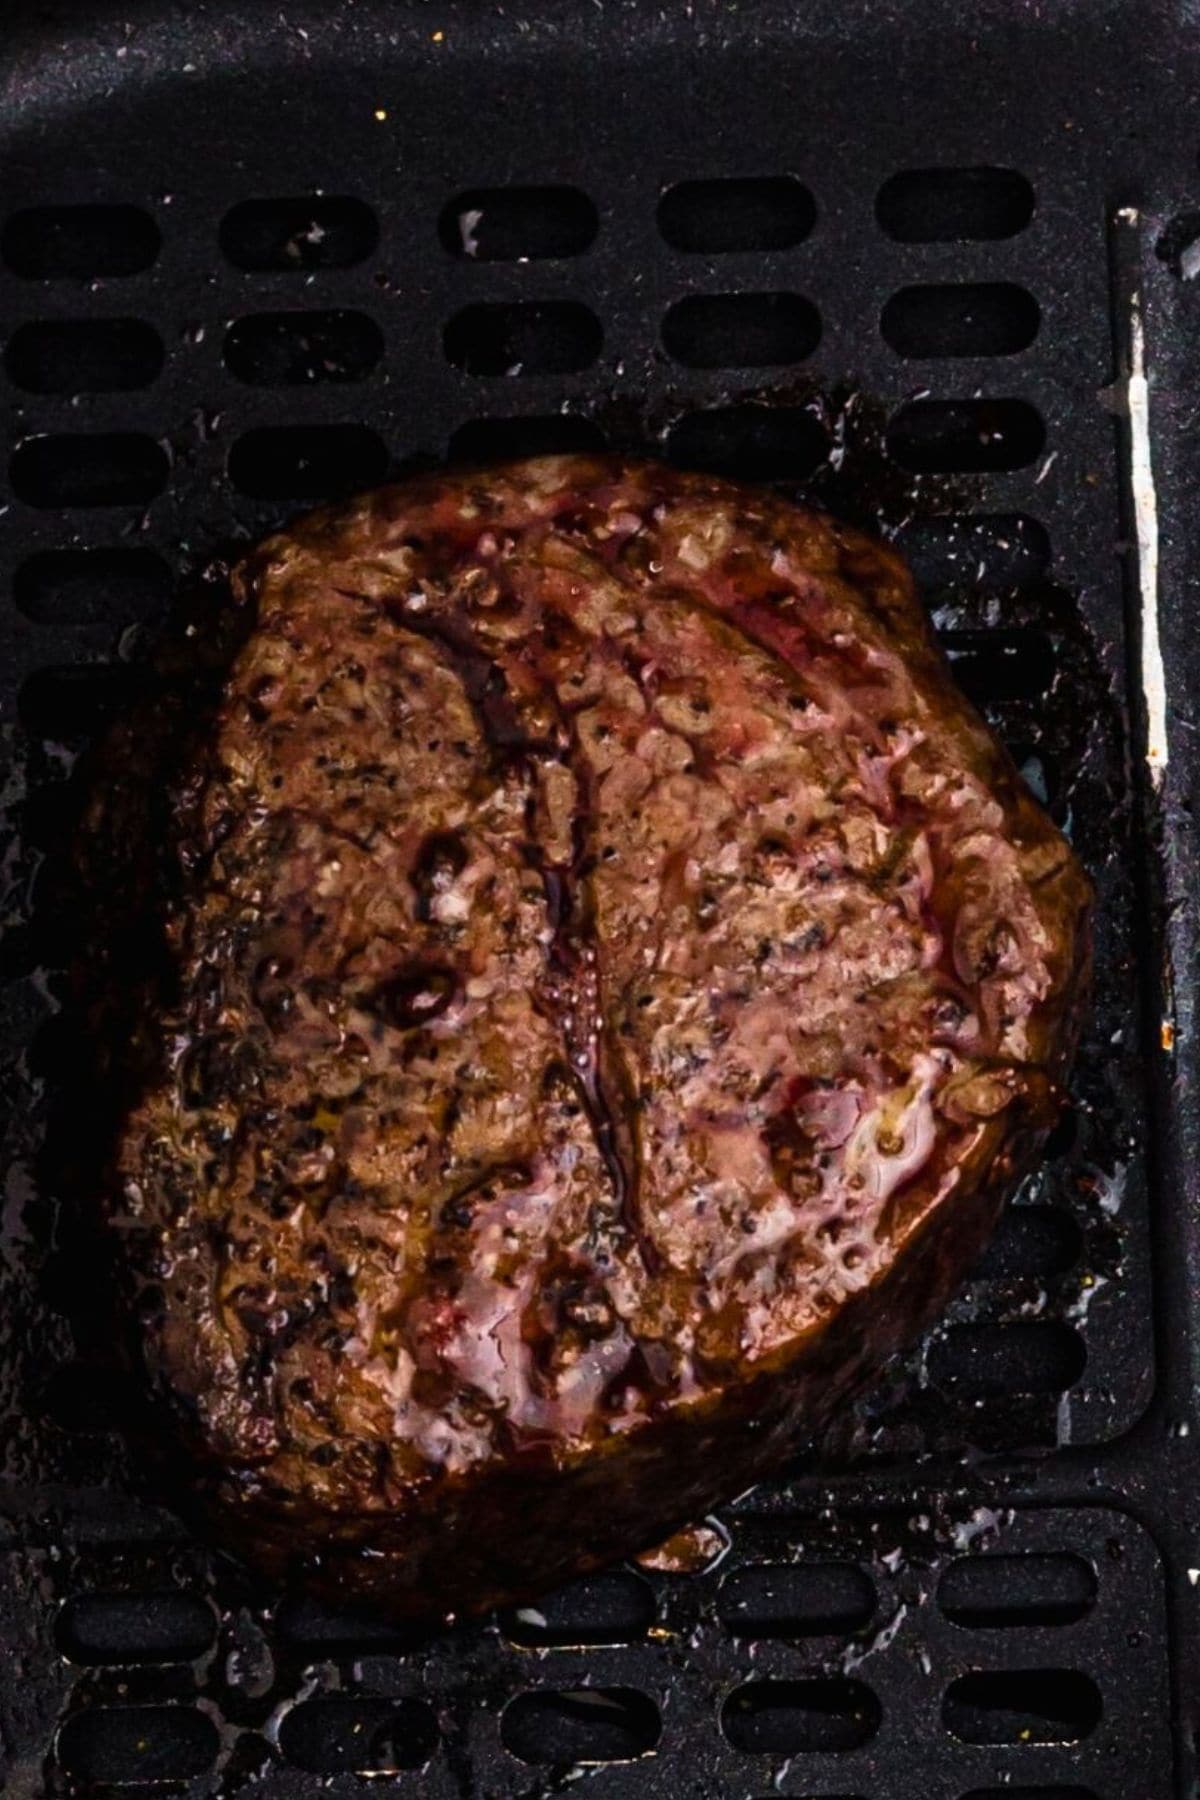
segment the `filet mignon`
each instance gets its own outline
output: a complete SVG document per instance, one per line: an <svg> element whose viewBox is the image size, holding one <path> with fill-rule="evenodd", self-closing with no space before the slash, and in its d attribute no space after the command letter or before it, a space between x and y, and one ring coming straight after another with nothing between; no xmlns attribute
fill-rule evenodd
<svg viewBox="0 0 1200 1800"><path fill-rule="evenodd" d="M764 1474L943 1303L979 1251L999 1207L1053 1117L1086 979L1089 888L1076 860L947 673L901 561L880 543L758 490L642 464L576 457L415 480L311 516L250 554L234 583L254 621L173 808L183 889L169 922L173 994L153 1025L159 1068L123 1122L114 1214L147 1305L144 1357L190 1448L224 1539L272 1573L297 1568L328 1589L413 1617L477 1610L647 1545Z"/></svg>

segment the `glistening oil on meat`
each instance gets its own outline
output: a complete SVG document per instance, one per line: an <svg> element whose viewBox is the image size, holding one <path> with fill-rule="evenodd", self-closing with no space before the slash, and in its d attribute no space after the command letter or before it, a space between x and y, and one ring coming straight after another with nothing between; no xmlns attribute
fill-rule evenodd
<svg viewBox="0 0 1200 1800"><path fill-rule="evenodd" d="M234 579L249 633L181 792L176 827L188 877L167 929L178 994L156 1025L160 1064L124 1123L116 1210L135 1283L162 1293L143 1334L152 1379L199 1461L209 1509L252 1560L419 1617L511 1601L664 1536L768 1471L949 1297L1055 1114L1086 980L1088 886L1072 853L946 672L901 561L877 542L755 489L602 458L552 457L465 476L429 476L313 516L252 553Z"/></svg>

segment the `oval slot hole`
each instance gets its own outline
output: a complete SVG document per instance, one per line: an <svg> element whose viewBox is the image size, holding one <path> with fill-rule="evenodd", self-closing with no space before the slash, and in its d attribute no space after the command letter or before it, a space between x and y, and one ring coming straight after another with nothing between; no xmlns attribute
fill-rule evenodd
<svg viewBox="0 0 1200 1800"><path fill-rule="evenodd" d="M57 1375L70 1371L75 1387L72 1397L54 1388L54 1376L40 1389L50 1416L61 1399L63 1410L58 1422L84 1430L125 1430L136 1421L141 1398L133 1376L115 1369L76 1363L64 1365ZM46 1019L39 1027L27 1051L31 1070L57 1083L81 1085L95 1068L89 1061L89 1040L79 1020L64 1012ZM81 1318L84 1304L96 1298L88 1276L65 1255L49 1268L55 1297L66 1305L74 1303ZM77 920L72 940L70 923L56 919L57 945L77 953L80 939ZM96 1404L91 1417L86 1417L86 1396ZM63 839L54 847L62 854ZM77 806L72 823L78 819Z"/></svg>
<svg viewBox="0 0 1200 1800"><path fill-rule="evenodd" d="M799 1637L844 1634L867 1625L876 1610L877 1597L873 1583L863 1571L852 1563L757 1565L740 1569L725 1580L718 1601L718 1614L726 1630L743 1638Z"/></svg>
<svg viewBox="0 0 1200 1800"><path fill-rule="evenodd" d="M1088 1736L1100 1721L1103 1712L1101 1696L1093 1681L1081 1672L1060 1669L978 1670L959 1677L945 1692L942 1711L945 1728L963 1742L981 1744L1074 1743Z"/></svg>
<svg viewBox="0 0 1200 1800"><path fill-rule="evenodd" d="M1094 1607L1098 1585L1093 1568L1078 1555L1063 1553L996 1554L966 1557L953 1562L944 1572L938 1587L938 1603L944 1615L955 1623L969 1629L1067 1625L1084 1617Z"/></svg>
<svg viewBox="0 0 1200 1800"><path fill-rule="evenodd" d="M648 1583L630 1572L613 1571L581 1580L528 1606L512 1609L503 1614L503 1629L512 1641L524 1646L578 1646L627 1643L642 1639L655 1618L655 1601Z"/></svg>
<svg viewBox="0 0 1200 1800"><path fill-rule="evenodd" d="M126 1421L132 1396L128 1387L128 1377L123 1379L116 1370L87 1363L75 1362L60 1365L49 1374L41 1391L42 1405L46 1417L65 1430L95 1433L118 1431Z"/></svg>
<svg viewBox="0 0 1200 1800"><path fill-rule="evenodd" d="M1046 693L1052 685L1057 665L1054 644L1048 635L1036 629L1019 627L1008 630L948 631L938 634L960 687L978 703L996 703L1035 699Z"/></svg>
<svg viewBox="0 0 1200 1800"><path fill-rule="evenodd" d="M1025 1322L1005 1324L956 1325L931 1345L928 1357L929 1376L937 1388L958 1399L997 1399L1013 1395L1056 1395L1066 1392L1079 1380L1086 1364L1086 1349L1077 1331L1060 1322Z"/></svg>
<svg viewBox="0 0 1200 1800"><path fill-rule="evenodd" d="M328 381L354 381L363 379L380 361L385 346L381 330L369 316L355 311L265 312L236 320L225 337L224 360L231 373L248 384L263 386L297 385Z"/></svg>
<svg viewBox="0 0 1200 1800"><path fill-rule="evenodd" d="M13 594L17 609L36 623L64 626L121 626L149 617L166 603L171 590L171 572L165 561L151 550L112 548L83 548L38 552L24 561L14 573Z"/></svg>
<svg viewBox="0 0 1200 1800"><path fill-rule="evenodd" d="M128 276L146 269L156 260L162 243L158 225L145 211L132 205L91 205L29 208L13 214L5 224L0 249L5 263L18 276L33 279L79 279Z"/></svg>
<svg viewBox="0 0 1200 1800"><path fill-rule="evenodd" d="M445 354L450 362L475 376L527 376L580 371L594 362L602 346L602 331L599 321L589 309L578 302L481 303L464 308L447 324L444 334Z"/></svg>
<svg viewBox="0 0 1200 1800"><path fill-rule="evenodd" d="M691 295L675 303L666 313L662 328L663 343L669 355L684 366L699 368L729 368L775 366L802 361L814 351L820 339L820 317L814 305L800 295L781 293Z"/></svg>
<svg viewBox="0 0 1200 1800"><path fill-rule="evenodd" d="M252 272L279 270L304 271L348 267L365 259L376 248L379 232L375 215L365 203L352 197L311 196L243 201L224 216L219 229L219 241L225 257L238 268Z"/></svg>
<svg viewBox="0 0 1200 1800"><path fill-rule="evenodd" d="M657 216L660 233L673 248L688 253L720 253L766 251L789 248L805 239L813 229L817 212L811 192L795 178L786 177L736 178L681 182L667 190L659 201Z"/></svg>
<svg viewBox="0 0 1200 1800"><path fill-rule="evenodd" d="M986 594L1034 587L1047 576L1051 559L1050 537L1040 522L1022 513L973 516L950 515L908 525L898 534L897 544L909 562L917 582L925 593L967 588Z"/></svg>
<svg viewBox="0 0 1200 1800"><path fill-rule="evenodd" d="M46 1418L64 1430L100 1434L126 1432L141 1416L144 1396L132 1374L113 1363L91 1360L61 1363L50 1372L38 1390L41 1408ZM57 1075L60 1070L75 1071L81 1080L88 1070L88 1043L77 1025L65 1025L63 1013L44 1022L30 1053L37 1060L40 1072ZM48 1036L50 1041L44 1052L41 1041Z"/></svg>
<svg viewBox="0 0 1200 1800"><path fill-rule="evenodd" d="M245 496L262 499L318 498L376 484L386 475L389 454L381 439L364 425L327 425L264 427L246 432L232 447L227 464L232 485Z"/></svg>
<svg viewBox="0 0 1200 1800"><path fill-rule="evenodd" d="M605 449L605 437L600 428L589 420L571 415L555 414L543 416L474 419L466 422L454 433L449 448L452 459L482 463L517 458L555 454L596 452Z"/></svg>
<svg viewBox="0 0 1200 1800"><path fill-rule="evenodd" d="M1009 238L1028 225L1034 210L1034 191L1025 177L1016 171L989 167L908 170L897 173L884 183L876 199L876 217L882 229L896 241L918 243L979 241Z"/></svg>
<svg viewBox="0 0 1200 1800"><path fill-rule="evenodd" d="M667 449L672 463L749 480L797 480L806 478L825 460L829 447L826 431L814 414L805 409L747 404L685 414L670 430Z"/></svg>
<svg viewBox="0 0 1200 1800"><path fill-rule="evenodd" d="M81 744L108 726L118 712L131 703L143 679L138 669L124 664L50 666L34 673L23 684L17 701L21 723L30 734L45 741L71 745Z"/></svg>
<svg viewBox="0 0 1200 1800"><path fill-rule="evenodd" d="M164 489L170 468L165 450L151 437L136 433L56 434L32 438L17 448L10 461L10 479L15 494L27 504L41 508L145 504Z"/></svg>
<svg viewBox="0 0 1200 1800"><path fill-rule="evenodd" d="M1064 1274L1078 1262L1084 1244L1079 1224L1066 1211L1046 1206L1024 1205L1010 1207L1002 1216L993 1239L975 1272L975 1279L982 1281L1004 1281L1024 1279L1048 1279ZM1052 792L1037 796L1045 802L1054 798Z"/></svg>
<svg viewBox="0 0 1200 1800"><path fill-rule="evenodd" d="M517 1696L506 1708L501 1723L501 1738L511 1753L529 1764L595 1764L634 1760L655 1750L661 1734L661 1719L652 1699L637 1690L621 1687L586 1687L570 1690L536 1690Z"/></svg>
<svg viewBox="0 0 1200 1800"><path fill-rule="evenodd" d="M905 358L989 357L1015 354L1031 345L1039 329L1040 313L1036 300L1026 289L1011 283L913 285L900 290L887 301L881 316L881 333L889 347Z"/></svg>
<svg viewBox="0 0 1200 1800"><path fill-rule="evenodd" d="M1035 744L1016 741L1007 744L1011 755L1025 784L1038 802L1049 811L1058 824L1062 825L1062 776L1057 758ZM1048 1159L1051 1154L1048 1141L1046 1153Z"/></svg>
<svg viewBox="0 0 1200 1800"><path fill-rule="evenodd" d="M285 1759L301 1769L318 1774L355 1773L365 1775L384 1775L425 1765L436 1747L439 1735L432 1708L416 1700L395 1701L351 1696L331 1696L300 1703L285 1713L279 1728L279 1748Z"/></svg>
<svg viewBox="0 0 1200 1800"><path fill-rule="evenodd" d="M886 442L889 455L904 467L915 473L1001 472L1026 466L1038 457L1045 443L1045 429L1039 413L1028 403L1019 399L990 398L965 400L917 400L899 410L887 427Z"/></svg>
<svg viewBox="0 0 1200 1800"><path fill-rule="evenodd" d="M443 210L438 224L442 245L450 254L482 261L531 261L575 256L588 248L598 232L598 216L593 202L579 189L567 186L514 187L467 190L451 200Z"/></svg>
<svg viewBox="0 0 1200 1800"><path fill-rule="evenodd" d="M30 392L66 395L134 390L151 384L160 374L165 356L160 335L149 325L136 319L98 319L92 320L32 321L15 330L5 350L5 367L14 384Z"/></svg>
<svg viewBox="0 0 1200 1800"><path fill-rule="evenodd" d="M69 1717L58 1734L57 1759L66 1773L84 1781L119 1785L193 1779L211 1769L220 1744L215 1724L207 1715L181 1706L142 1706L118 1707L96 1706Z"/></svg>
<svg viewBox="0 0 1200 1800"><path fill-rule="evenodd" d="M751 1753L834 1753L852 1750L869 1741L878 1731L882 1715L879 1699L864 1683L848 1678L821 1677L802 1680L765 1680L750 1682L735 1690L726 1701L721 1714L722 1730L735 1749Z"/></svg>
<svg viewBox="0 0 1200 1800"><path fill-rule="evenodd" d="M1017 1786L1006 1785L1002 1788L973 1789L962 1796L960 1800L1100 1800L1094 1789L1072 1785L1055 1785Z"/></svg>
<svg viewBox="0 0 1200 1800"><path fill-rule="evenodd" d="M216 1635L216 1624L211 1608L196 1596L171 1590L136 1594L87 1594L74 1596L64 1604L57 1626L57 1641L64 1654L78 1663L115 1665L190 1661L208 1651Z"/></svg>

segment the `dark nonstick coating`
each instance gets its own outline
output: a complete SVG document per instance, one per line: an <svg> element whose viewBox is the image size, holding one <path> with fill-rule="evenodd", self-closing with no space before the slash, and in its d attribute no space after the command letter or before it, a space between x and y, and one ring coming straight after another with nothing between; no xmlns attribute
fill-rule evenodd
<svg viewBox="0 0 1200 1800"><path fill-rule="evenodd" d="M41 6L10 0L0 58L0 308L10 464L0 523L0 723L5 733L5 934L0 1001L9 1176L0 1272L0 1386L7 1428L0 1529L0 1779L13 1795L56 1795L158 1780L171 1792L356 1793L367 1770L434 1795L543 1795L583 1778L606 1795L1137 1796L1185 1795L1196 1778L1200 1224L1196 1167L1194 738L1200 197L1196 30L1165 0L955 6L636 4L277 6ZM66 1177L87 1071L61 970L77 937L59 885L84 747L146 688L160 625L225 554L309 502L439 459L607 444L770 480L897 537L912 557L960 675L1090 865L1100 893L1096 986L1069 1118L949 1317L830 1442L727 1511L700 1572L619 1569L511 1618L421 1644L259 1589L203 1551L151 1496L123 1444L121 1376L90 1329L86 1204ZM1134 484L1126 388L1136 315L1145 342L1153 488ZM1166 775L1151 779L1146 734L1159 735L1153 617L1165 672Z"/></svg>

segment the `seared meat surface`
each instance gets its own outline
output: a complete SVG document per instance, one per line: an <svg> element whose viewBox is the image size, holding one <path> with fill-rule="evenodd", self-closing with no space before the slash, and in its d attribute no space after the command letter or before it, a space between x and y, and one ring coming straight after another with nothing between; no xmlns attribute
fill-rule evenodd
<svg viewBox="0 0 1200 1800"><path fill-rule="evenodd" d="M417 480L314 515L259 547L236 574L236 597L255 619L174 808L183 891L168 923L175 991L154 1026L159 1068L121 1127L114 1211L143 1300L145 1361L189 1446L225 1539L274 1572L290 1568L403 1615L437 1616L526 1595L613 1555L638 1550L763 1474L946 1300L1054 1114L1087 966L1087 883L1071 853L945 671L902 563L880 544L765 493L649 465L575 457Z"/></svg>

